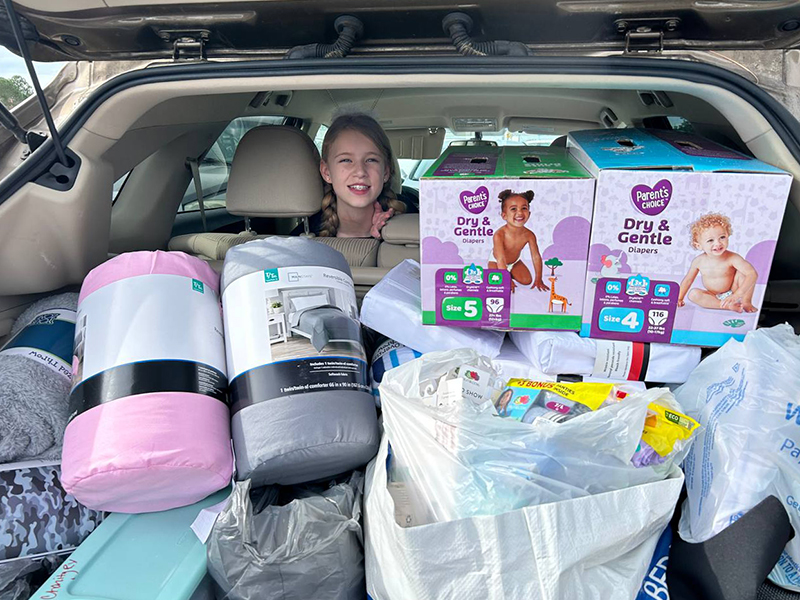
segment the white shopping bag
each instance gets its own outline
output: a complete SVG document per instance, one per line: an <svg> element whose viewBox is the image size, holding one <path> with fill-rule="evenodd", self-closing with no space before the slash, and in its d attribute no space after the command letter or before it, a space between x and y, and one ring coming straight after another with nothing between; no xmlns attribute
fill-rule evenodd
<svg viewBox="0 0 800 600"><path fill-rule="evenodd" d="M692 445L684 463L688 496L683 506L679 530L681 538L692 543L704 542L723 530L768 496L773 495L782 501L795 531L800 531L800 366L800 338L787 323L779 326L749 332L743 342L730 341L702 362L676 394L686 413L700 422L704 429ZM786 546L769 578L780 586L796 591L800 590L800 538L796 535Z"/></svg>
<svg viewBox="0 0 800 600"><path fill-rule="evenodd" d="M387 489L388 438L384 436L379 452L367 468L365 502L365 559L368 593L372 600L533 600L632 599L636 596L660 535L672 516L683 482L682 472L674 466L667 479L610 492L520 509L495 516L484 516L406 528L398 526L394 518L395 505Z"/></svg>
<svg viewBox="0 0 800 600"><path fill-rule="evenodd" d="M649 403L669 394L668 390L652 390L559 424L545 419L528 424L498 417L490 398L496 381L490 363L471 349L432 352L386 373L379 390L383 399L385 434L380 451L367 470L365 512L367 586L373 600L477 599L573 600L583 598L635 598L658 539L673 513L683 482L682 472L669 461L659 465L636 468L631 461L641 438Z"/></svg>

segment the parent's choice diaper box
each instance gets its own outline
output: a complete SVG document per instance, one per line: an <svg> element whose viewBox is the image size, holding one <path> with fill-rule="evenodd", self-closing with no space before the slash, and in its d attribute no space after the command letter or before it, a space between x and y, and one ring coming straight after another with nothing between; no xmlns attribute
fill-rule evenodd
<svg viewBox="0 0 800 600"><path fill-rule="evenodd" d="M572 132L567 141L572 153L597 179L581 335L618 340L674 343L716 347L732 338L742 340L746 331L755 330L791 183L790 174L701 137L674 131L628 129Z"/></svg>
<svg viewBox="0 0 800 600"><path fill-rule="evenodd" d="M539 329L580 330L594 186L594 180L563 147L449 147L420 181L421 280L423 324L503 329Z"/></svg>

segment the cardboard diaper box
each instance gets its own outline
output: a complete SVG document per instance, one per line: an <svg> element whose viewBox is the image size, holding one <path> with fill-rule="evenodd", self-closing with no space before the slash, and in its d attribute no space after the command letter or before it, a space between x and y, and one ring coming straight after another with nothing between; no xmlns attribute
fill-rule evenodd
<svg viewBox="0 0 800 600"><path fill-rule="evenodd" d="M731 338L740 339L756 326L791 183L790 174L701 137L674 131L625 129L571 132L567 143L574 155L597 179L581 333L594 338L687 344L717 348Z"/></svg>
<svg viewBox="0 0 800 600"><path fill-rule="evenodd" d="M580 330L594 186L594 180L563 147L449 147L420 181L421 280L423 324L502 329Z"/></svg>

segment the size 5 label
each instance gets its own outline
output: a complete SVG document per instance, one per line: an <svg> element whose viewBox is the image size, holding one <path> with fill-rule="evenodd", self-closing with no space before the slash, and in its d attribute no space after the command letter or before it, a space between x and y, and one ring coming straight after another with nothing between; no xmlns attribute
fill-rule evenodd
<svg viewBox="0 0 800 600"><path fill-rule="evenodd" d="M439 269L436 274L436 324L467 327L508 327L510 316L510 276L508 272L484 268L479 265L471 264L465 266Z"/></svg>

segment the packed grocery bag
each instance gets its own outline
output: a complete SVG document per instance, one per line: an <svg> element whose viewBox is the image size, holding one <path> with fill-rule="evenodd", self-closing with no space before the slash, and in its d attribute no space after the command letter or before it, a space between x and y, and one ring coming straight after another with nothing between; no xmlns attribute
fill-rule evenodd
<svg viewBox="0 0 800 600"><path fill-rule="evenodd" d="M704 429L692 445L684 464L688 496L683 506L679 529L681 539L693 543L704 542L722 531L767 497L773 495L782 501L796 532L800 530L800 364L800 339L788 324L749 332L743 342L730 341L700 364L685 384L676 391L677 398L687 414L700 422ZM786 546L769 577L773 582L788 589L800 591L800 537L796 536Z"/></svg>
<svg viewBox="0 0 800 600"><path fill-rule="evenodd" d="M298 489L270 487L260 488L254 502L250 492L250 480L236 483L231 498L217 519L207 543L209 573L219 587L217 597L226 600L301 600L309 598L324 598L334 600L362 600L364 596L364 570L362 544L362 531L360 522L363 473L355 471L348 480L320 491L311 486ZM291 491L292 500L280 506L279 497L287 489Z"/></svg>
<svg viewBox="0 0 800 600"><path fill-rule="evenodd" d="M373 600L444 598L545 598L634 598L661 533L670 520L684 480L677 465L686 451L679 443L663 462L637 467L632 460L640 445L651 405L670 391L653 390L608 403L560 422L541 417L528 423L500 416L495 403L507 383L498 379L488 360L469 349L430 353L386 373L381 386L385 433L379 453L366 472L365 512L367 588Z"/></svg>

